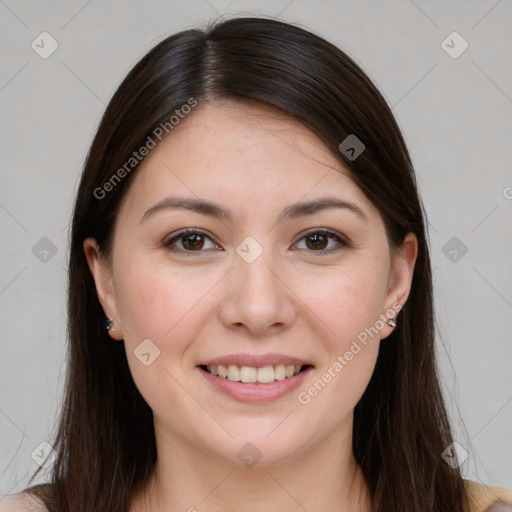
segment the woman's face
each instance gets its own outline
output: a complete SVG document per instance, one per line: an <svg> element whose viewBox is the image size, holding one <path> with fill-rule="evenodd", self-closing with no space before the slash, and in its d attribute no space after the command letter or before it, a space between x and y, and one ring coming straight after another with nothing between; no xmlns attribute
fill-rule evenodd
<svg viewBox="0 0 512 512"><path fill-rule="evenodd" d="M264 107L227 101L201 104L144 158L124 198L116 223L112 253L108 259L102 258L93 239L86 240L84 247L105 313L115 321L112 336L124 340L128 362L136 385L154 413L157 437L240 464L272 464L306 451L334 435L350 440L353 409L365 390L374 368L381 340L393 330L384 320L394 316L407 299L417 250L415 237L410 234L399 252L391 252L381 215L347 174L343 166L307 128Z"/></svg>

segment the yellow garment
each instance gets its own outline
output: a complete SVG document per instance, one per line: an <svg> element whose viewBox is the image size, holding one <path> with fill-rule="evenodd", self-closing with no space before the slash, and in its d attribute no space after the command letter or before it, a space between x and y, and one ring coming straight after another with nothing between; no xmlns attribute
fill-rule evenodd
<svg viewBox="0 0 512 512"><path fill-rule="evenodd" d="M512 491L506 489L484 485L470 480L465 480L466 489L470 500L470 507L469 512L512 512Z"/></svg>

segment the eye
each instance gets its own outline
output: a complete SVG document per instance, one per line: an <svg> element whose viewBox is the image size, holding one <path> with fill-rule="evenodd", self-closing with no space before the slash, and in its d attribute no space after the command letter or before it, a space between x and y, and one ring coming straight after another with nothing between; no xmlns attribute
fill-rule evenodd
<svg viewBox="0 0 512 512"><path fill-rule="evenodd" d="M316 230L308 233L299 240L299 243L305 241L306 249L313 249L308 252L316 252L321 254L332 253L346 247L351 247L347 240L338 234L327 230ZM333 240L337 243L329 247L329 240Z"/></svg>
<svg viewBox="0 0 512 512"><path fill-rule="evenodd" d="M188 228L175 234L163 242L163 246L172 252L181 253L203 252L207 249L221 249L210 237L200 230ZM308 233L300 239L297 245L304 241L308 252L316 252L320 255L334 252L350 246L349 242L339 234L326 230L316 230ZM329 241L334 241L335 243L329 247ZM208 242L209 241L211 245L207 248Z"/></svg>
<svg viewBox="0 0 512 512"><path fill-rule="evenodd" d="M186 229L174 235L163 242L163 246L173 252L179 252L184 253L189 252L200 252L204 249L208 249L209 248L204 246L207 245L206 240L210 241L213 249L218 248L218 246L212 241L210 237L201 231L194 229ZM181 247L176 247L175 243L181 244Z"/></svg>

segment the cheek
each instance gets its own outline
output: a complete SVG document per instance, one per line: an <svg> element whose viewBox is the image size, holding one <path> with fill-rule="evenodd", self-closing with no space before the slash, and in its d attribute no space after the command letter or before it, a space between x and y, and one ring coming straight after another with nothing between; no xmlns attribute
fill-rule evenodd
<svg viewBox="0 0 512 512"><path fill-rule="evenodd" d="M183 265L179 268L172 268L168 265L133 258L128 261L121 261L118 267L118 277L115 287L120 320L126 328L125 339L126 348L132 352L143 339L151 339L165 356L167 365L186 364L188 361L181 361L181 357L191 343L198 335L212 313L212 297L215 292L215 287L221 282L225 272L219 269L211 272L198 273L198 269L193 266Z"/></svg>
<svg viewBox="0 0 512 512"><path fill-rule="evenodd" d="M302 286L302 296L305 297L304 302L308 304L324 325L324 331L328 341L328 353L339 352L362 332L376 324L380 314L384 312L386 293L387 275L380 264L373 266L365 266L364 270L358 269L345 269L330 276L326 275Z"/></svg>
<svg viewBox="0 0 512 512"><path fill-rule="evenodd" d="M308 418L313 418L314 428L328 430L336 428L354 408L363 394L373 374L379 350L381 322L378 316L383 313L385 282L380 272L369 269L366 273L347 273L340 277L318 282L314 293L304 287L304 294L309 293L309 297L305 300L318 318L316 324L319 330L317 334L321 341L323 357L313 379L298 390L297 401L308 413ZM326 410L330 411L327 420L325 414Z"/></svg>
<svg viewBox="0 0 512 512"><path fill-rule="evenodd" d="M177 407L191 415L197 414L197 410L184 392L180 384L183 368L190 364L189 348L200 332L209 314L208 292L215 286L221 276L214 277L206 275L198 279L192 268L175 271L153 264L138 264L134 261L128 266L118 266L119 274L124 279L118 279L116 285L116 294L120 319L123 324L124 340L127 358L131 373L137 387L146 401L154 411L163 411L171 407ZM144 358L145 353L151 354Z"/></svg>
<svg viewBox="0 0 512 512"><path fill-rule="evenodd" d="M302 291L305 303L309 306L317 319L316 323L318 330L316 334L322 339L322 347L323 356L318 373L322 381L317 387L327 383L333 394L328 392L323 395L326 400L329 395L334 400L342 400L349 406L353 406L362 394L372 374L378 353L380 338L380 330L385 326L379 316L385 312L385 303L387 284L386 262L374 260L374 264L364 264L364 259L360 258L354 265L332 275L323 277L303 286Z"/></svg>

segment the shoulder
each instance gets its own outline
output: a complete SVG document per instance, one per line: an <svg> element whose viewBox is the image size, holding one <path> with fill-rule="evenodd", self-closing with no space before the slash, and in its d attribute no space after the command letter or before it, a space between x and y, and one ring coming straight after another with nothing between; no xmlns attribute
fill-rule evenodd
<svg viewBox="0 0 512 512"><path fill-rule="evenodd" d="M31 494L26 492L21 492L17 494L7 495L0 498L0 512L48 512L48 510L40 500Z"/></svg>
<svg viewBox="0 0 512 512"><path fill-rule="evenodd" d="M502 488L489 486L469 480L465 480L466 493L467 493L470 507L468 512L508 512L512 510L512 491Z"/></svg>

